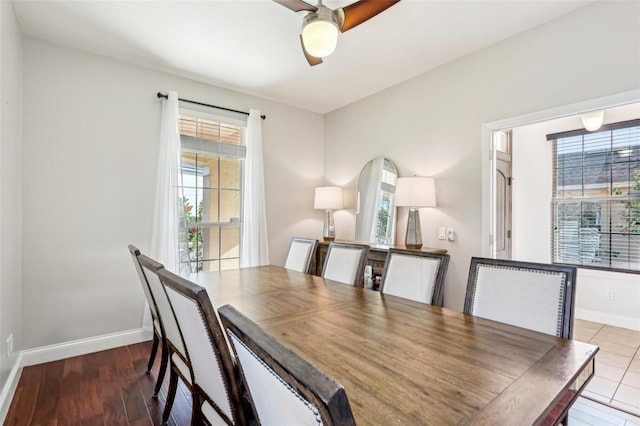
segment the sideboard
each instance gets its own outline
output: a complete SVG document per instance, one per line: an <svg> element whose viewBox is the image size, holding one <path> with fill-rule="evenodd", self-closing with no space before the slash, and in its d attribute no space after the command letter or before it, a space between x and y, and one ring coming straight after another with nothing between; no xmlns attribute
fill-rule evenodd
<svg viewBox="0 0 640 426"><path fill-rule="evenodd" d="M407 249L404 245L396 245L392 246L386 245L379 245L371 243L345 240L336 240L336 242L366 244L370 246L366 262L366 264L372 267L374 279L374 289L383 273L387 255L389 248ZM313 274L321 276L326 255L330 241L319 240L310 270ZM446 249L424 247L420 249L408 249L430 253L442 254L447 253Z"/></svg>

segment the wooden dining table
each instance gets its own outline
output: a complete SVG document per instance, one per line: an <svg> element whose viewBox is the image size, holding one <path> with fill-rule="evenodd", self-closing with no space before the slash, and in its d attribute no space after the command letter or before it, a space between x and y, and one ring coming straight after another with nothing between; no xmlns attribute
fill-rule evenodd
<svg viewBox="0 0 640 426"><path fill-rule="evenodd" d="M317 276L291 271L275 265L188 275L189 279L205 287L215 308L229 304L257 323L268 333L344 386L356 421L360 425L480 424L503 425L552 424L567 415L567 410L592 376L597 346L540 333L388 295L375 291L329 281Z"/></svg>

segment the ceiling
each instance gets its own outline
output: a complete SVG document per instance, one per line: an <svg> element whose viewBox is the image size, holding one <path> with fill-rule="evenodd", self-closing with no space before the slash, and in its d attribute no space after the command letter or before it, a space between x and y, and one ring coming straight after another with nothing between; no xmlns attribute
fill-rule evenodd
<svg viewBox="0 0 640 426"><path fill-rule="evenodd" d="M320 65L310 67L302 54L299 39L302 16L270 0L188 0L128 1L98 0L93 1L13 0L17 18L23 34L56 44L175 74L320 113L326 113L411 78L452 60L582 7L594 0L404 0L363 24L340 35L337 50ZM331 8L346 6L354 1L325 0L324 4Z"/></svg>

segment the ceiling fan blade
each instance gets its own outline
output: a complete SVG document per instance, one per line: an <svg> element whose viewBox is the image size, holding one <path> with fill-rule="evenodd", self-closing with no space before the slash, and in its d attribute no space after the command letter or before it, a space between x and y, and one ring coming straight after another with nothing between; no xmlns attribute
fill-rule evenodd
<svg viewBox="0 0 640 426"><path fill-rule="evenodd" d="M311 55L306 51L302 37L302 35L300 35L300 40L302 49L305 57L310 66L314 66L322 63L323 62L322 58L316 57Z"/></svg>
<svg viewBox="0 0 640 426"><path fill-rule="evenodd" d="M275 2L295 12L305 11L316 12L318 8L305 2L301 0L272 0Z"/></svg>
<svg viewBox="0 0 640 426"><path fill-rule="evenodd" d="M370 19L390 7L399 2L401 0L360 0L350 5L343 7L342 11L344 15L344 21L340 29L341 32L345 32Z"/></svg>

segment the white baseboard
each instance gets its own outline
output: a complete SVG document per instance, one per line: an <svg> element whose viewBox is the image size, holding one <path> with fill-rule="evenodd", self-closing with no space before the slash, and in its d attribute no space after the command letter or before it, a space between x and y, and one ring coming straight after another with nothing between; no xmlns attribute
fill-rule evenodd
<svg viewBox="0 0 640 426"><path fill-rule="evenodd" d="M628 329L640 331L640 319L627 317L590 310L580 309L575 309L575 318L596 322Z"/></svg>
<svg viewBox="0 0 640 426"><path fill-rule="evenodd" d="M22 363L23 361L21 352L19 353L15 363L9 374L9 375L0 392L0 423L3 424L9 409L12 400L16 390L22 370Z"/></svg>
<svg viewBox="0 0 640 426"><path fill-rule="evenodd" d="M23 362L23 366L28 366L67 358L82 355L126 345L135 344L152 339L152 334L140 328L122 332L115 333L84 339L31 349L22 351Z"/></svg>

